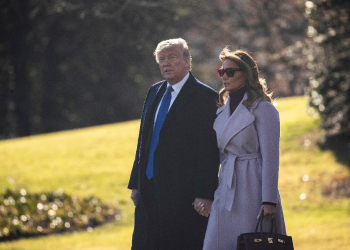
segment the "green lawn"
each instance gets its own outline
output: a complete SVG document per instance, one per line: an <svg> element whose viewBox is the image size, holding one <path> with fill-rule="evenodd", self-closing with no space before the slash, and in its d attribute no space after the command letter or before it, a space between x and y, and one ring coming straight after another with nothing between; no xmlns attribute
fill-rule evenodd
<svg viewBox="0 0 350 250"><path fill-rule="evenodd" d="M122 212L121 219L114 223L95 228L92 232L84 232L57 235L0 243L0 249L31 250L50 249L54 250L73 249L89 250L130 249L133 226L133 217L134 207L129 197L130 193L127 186L135 151L139 125L139 120L127 122L16 139L0 141L0 193L7 188L24 188L31 192L39 192L63 188L65 192L80 196L96 195L107 203L115 204ZM303 97L278 99L278 107L281 118L281 130L280 189L288 233L293 237L295 249L340 250L349 249L350 243L350 199L322 196L322 188L335 177L349 175L348 169L337 162L330 151L319 151L315 141L321 132L317 127L319 123L317 116L307 115L307 99ZM310 178L305 182L306 175Z"/></svg>

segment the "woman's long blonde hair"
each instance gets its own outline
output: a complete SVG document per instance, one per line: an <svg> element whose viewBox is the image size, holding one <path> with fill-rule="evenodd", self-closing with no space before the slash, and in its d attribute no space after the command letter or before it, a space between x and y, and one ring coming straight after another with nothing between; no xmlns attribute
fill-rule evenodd
<svg viewBox="0 0 350 250"><path fill-rule="evenodd" d="M223 62L228 59L234 62L242 69L243 73L247 76L246 85L246 91L248 98L242 103L247 107L251 107L252 105L257 99L262 98L268 102L272 103L272 93L268 93L268 91L265 79L259 77L259 72L257 64L251 56L247 52L240 50L232 51L226 46L222 51L219 56L220 60ZM218 105L221 106L225 103L228 97L227 91L223 87L219 92L219 101Z"/></svg>

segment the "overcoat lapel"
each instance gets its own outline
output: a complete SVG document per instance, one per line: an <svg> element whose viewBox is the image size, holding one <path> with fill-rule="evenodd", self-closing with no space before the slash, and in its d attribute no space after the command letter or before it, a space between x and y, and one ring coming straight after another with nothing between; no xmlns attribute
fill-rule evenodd
<svg viewBox="0 0 350 250"><path fill-rule="evenodd" d="M217 113L219 113L217 119L218 119L217 123L214 127L218 134L220 134L220 138L218 138L218 142L219 148L223 151L227 144L231 139L234 136L242 130L249 125L254 122L255 118L251 113L246 106L241 103L248 98L246 93L242 100L230 117L230 107L228 104L231 98L228 98L227 103L222 109L218 109Z"/></svg>
<svg viewBox="0 0 350 250"><path fill-rule="evenodd" d="M168 123L175 117L177 113L185 103L191 99L190 96L192 94L193 90L193 83L195 80L194 76L190 73L190 76L182 88L180 92L176 98L169 111L163 123L162 128L162 129L167 126Z"/></svg>
<svg viewBox="0 0 350 250"><path fill-rule="evenodd" d="M150 102L149 103L145 108L144 117L144 122L142 126L143 135L142 136L143 150L145 158L144 158L146 163L147 162L149 149L152 135L154 122L155 114L156 110L161 99L165 91L166 87L166 81L165 81L158 86L157 86L156 90L151 92L149 98Z"/></svg>
<svg viewBox="0 0 350 250"><path fill-rule="evenodd" d="M150 94L149 98L151 101L147 106L144 113L145 116L144 125L143 124L145 130L143 131L148 131L147 127L148 128L150 128L151 125L153 125L154 121L155 112L161 98L165 91L166 87L166 81L165 81L158 86L157 86L156 90L151 93Z"/></svg>

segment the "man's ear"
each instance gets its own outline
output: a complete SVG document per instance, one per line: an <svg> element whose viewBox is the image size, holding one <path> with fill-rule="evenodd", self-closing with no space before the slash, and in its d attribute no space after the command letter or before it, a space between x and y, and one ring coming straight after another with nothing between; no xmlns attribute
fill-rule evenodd
<svg viewBox="0 0 350 250"><path fill-rule="evenodd" d="M184 59L186 67L190 68L190 58L188 57L184 57Z"/></svg>

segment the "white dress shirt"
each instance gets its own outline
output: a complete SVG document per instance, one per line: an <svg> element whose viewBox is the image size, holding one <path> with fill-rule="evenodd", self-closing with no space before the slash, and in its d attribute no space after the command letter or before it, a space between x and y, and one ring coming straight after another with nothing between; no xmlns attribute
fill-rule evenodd
<svg viewBox="0 0 350 250"><path fill-rule="evenodd" d="M171 99L168 111L171 107L176 98L183 86L185 84L189 77L189 73L187 73L187 75L179 82L173 85L171 85L173 89L174 91L171 92ZM155 114L154 124L155 124L158 113L162 100L161 100L157 108L156 115ZM167 87L170 86L170 85L167 81ZM163 100L164 96L164 94L162 98Z"/></svg>

